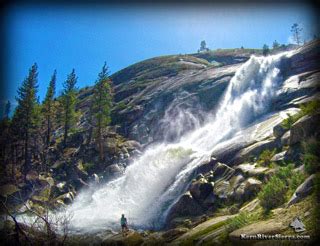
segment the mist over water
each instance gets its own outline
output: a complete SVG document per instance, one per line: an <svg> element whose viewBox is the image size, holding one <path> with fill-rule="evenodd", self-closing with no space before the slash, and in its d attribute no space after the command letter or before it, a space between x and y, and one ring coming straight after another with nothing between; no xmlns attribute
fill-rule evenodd
<svg viewBox="0 0 320 246"><path fill-rule="evenodd" d="M236 133L263 115L268 112L271 101L282 81L280 75L279 65L282 58L291 54L287 52L281 54L265 57L257 57L253 56L241 66L231 80L215 112L201 125L193 115L187 110L172 114L168 112L173 109L169 107L167 116L176 115L172 120L172 124L178 126L177 133L178 139L173 143L164 142L152 145L146 149L142 155L126 168L125 172L122 176L95 189L84 191L79 194L69 210L73 215L71 226L74 231L93 231L103 229L119 229L119 220L122 213L126 214L130 226L138 228L149 228L160 229L170 208L185 190L191 177L192 170L209 157L212 150L217 144L229 139ZM184 124L181 120L189 119L193 130L181 136L181 128Z"/></svg>

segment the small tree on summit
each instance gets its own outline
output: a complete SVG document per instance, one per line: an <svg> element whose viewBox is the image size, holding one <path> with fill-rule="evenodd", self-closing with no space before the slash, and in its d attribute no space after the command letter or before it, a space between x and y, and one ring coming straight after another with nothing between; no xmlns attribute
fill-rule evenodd
<svg viewBox="0 0 320 246"><path fill-rule="evenodd" d="M111 115L112 99L112 90L111 81L108 74L108 68L105 62L101 72L99 73L98 78L95 84L94 89L92 109L93 118L95 130L95 136L97 140L97 143L99 151L99 157L102 162L104 158L103 132L111 121L110 113Z"/></svg>
<svg viewBox="0 0 320 246"><path fill-rule="evenodd" d="M269 54L270 50L269 51L269 46L265 44L264 44L262 49L264 49L262 51L264 56L267 56L265 55Z"/></svg>
<svg viewBox="0 0 320 246"><path fill-rule="evenodd" d="M301 32L303 29L296 23L294 23L291 28L291 33L292 31L294 41L299 45L300 45L301 41Z"/></svg>
<svg viewBox="0 0 320 246"><path fill-rule="evenodd" d="M200 46L200 50L199 48L198 52L202 52L209 51L209 50L206 46L206 42L204 39L202 42L201 40Z"/></svg>
<svg viewBox="0 0 320 246"><path fill-rule="evenodd" d="M64 83L63 85L64 89L62 96L62 102L64 110L63 114L64 130L64 138L63 142L65 148L66 147L68 134L75 124L77 115L75 110L76 100L76 89L75 85L76 85L77 79L74 68L71 73L68 75L67 79Z"/></svg>
<svg viewBox="0 0 320 246"><path fill-rule="evenodd" d="M273 47L271 47L275 50L281 47L280 46L280 45L277 41L276 39L273 43Z"/></svg>

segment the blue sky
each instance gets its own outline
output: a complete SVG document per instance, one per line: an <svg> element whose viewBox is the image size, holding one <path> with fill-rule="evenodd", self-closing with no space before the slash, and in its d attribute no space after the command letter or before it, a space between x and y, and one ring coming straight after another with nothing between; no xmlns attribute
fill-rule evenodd
<svg viewBox="0 0 320 246"><path fill-rule="evenodd" d="M288 43L290 39L290 28L293 23L299 23L304 29L303 34L306 39L312 37L316 29L311 11L307 6L275 5L253 7L253 5L241 7L241 5L229 6L162 6L153 7L149 6L118 6L106 5L97 7L89 5L85 7L51 6L47 5L39 7L38 6L13 6L7 10L5 18L6 22L6 37L8 41L7 52L7 98L13 102L17 89L27 75L32 63L37 62L39 70L39 97L43 99L53 70L57 68L57 92L61 91L63 82L74 67L78 76L78 88L93 84L105 60L112 73L139 61L156 56L172 54L194 53L199 47L201 40L206 40L208 47L212 49L241 47L260 48L265 43L271 46L274 40L283 43Z"/></svg>

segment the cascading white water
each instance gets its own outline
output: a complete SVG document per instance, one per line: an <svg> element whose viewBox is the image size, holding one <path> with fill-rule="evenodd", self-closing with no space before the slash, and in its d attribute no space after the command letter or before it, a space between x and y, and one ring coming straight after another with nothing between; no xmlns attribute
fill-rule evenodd
<svg viewBox="0 0 320 246"><path fill-rule="evenodd" d="M130 223L141 228L154 228L161 227L169 208L180 195L184 192L193 169L205 159L209 157L212 150L217 144L228 139L267 111L271 100L281 80L279 76L279 61L290 53L281 53L281 54L265 57L252 57L240 67L230 82L224 96L213 117L207 119L206 124L182 136L178 142L156 144L146 149L144 153L127 168L122 176L105 184L93 191L85 191L79 194L69 210L73 215L71 225L74 230L87 231L111 228L118 228L119 220L122 213L126 214Z"/></svg>

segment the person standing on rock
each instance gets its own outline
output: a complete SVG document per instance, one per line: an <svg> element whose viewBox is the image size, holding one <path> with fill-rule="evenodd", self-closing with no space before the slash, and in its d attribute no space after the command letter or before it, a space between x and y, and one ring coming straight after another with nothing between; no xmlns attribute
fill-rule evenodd
<svg viewBox="0 0 320 246"><path fill-rule="evenodd" d="M127 219L124 214L122 214L120 222L122 230L123 237L124 236L125 236L129 229L128 230Z"/></svg>

